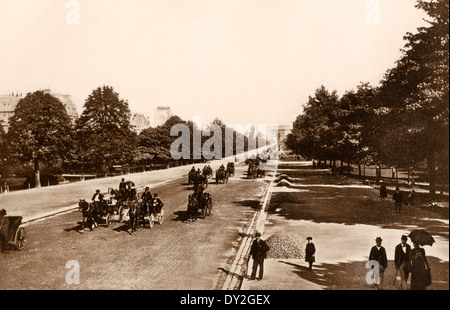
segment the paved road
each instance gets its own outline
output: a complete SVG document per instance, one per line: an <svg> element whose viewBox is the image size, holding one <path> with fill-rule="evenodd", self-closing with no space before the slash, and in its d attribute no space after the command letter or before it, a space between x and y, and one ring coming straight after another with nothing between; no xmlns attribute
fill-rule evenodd
<svg viewBox="0 0 450 310"><path fill-rule="evenodd" d="M193 223L185 222L187 197L191 190L184 179L179 179L190 167L177 168L132 176L138 186L160 182L157 175L176 180L168 184L155 186L151 192L157 192L165 203L166 218L162 225L155 225L153 229L142 228L131 236L127 231L127 226L122 223L115 223L110 227L101 227L81 234L77 232L80 215L78 211L74 211L30 223L26 227L28 240L25 249L19 252L10 248L7 252L0 255L0 289L196 289L221 289L241 241L258 206L264 189L268 183L268 178L264 179L249 180L245 178L245 167L242 162L237 168L237 174L226 184L210 184L207 190L212 194L214 206L211 216ZM65 185L66 199L68 204L73 203L72 199L79 199L81 194L90 195L93 187L105 188L111 184L117 184L120 177L115 180L109 179L90 181L85 181L80 190L75 184ZM71 260L76 260L80 266L80 284L66 284L67 271L66 263ZM43 189L35 190L36 198L43 194ZM28 202L30 209L37 209L36 204ZM219 161L213 162L214 166L221 165ZM62 206L55 203L55 208ZM59 189L55 187L56 194Z"/></svg>
<svg viewBox="0 0 450 310"><path fill-rule="evenodd" d="M136 185L139 190L147 186L151 187L167 183L171 181L186 178L191 166L182 166L162 170L158 170L147 172L137 173L121 176L89 180L55 186L38 188L12 192L0 195L0 208L5 208L10 216L23 216L25 221L73 207L78 203L79 199L85 199L90 200L92 196L97 188L105 192L111 187L117 189L123 176L126 180L132 180ZM226 158L219 160L215 160L208 163L215 171L221 165L233 160L233 158ZM203 167L202 163L195 167Z"/></svg>

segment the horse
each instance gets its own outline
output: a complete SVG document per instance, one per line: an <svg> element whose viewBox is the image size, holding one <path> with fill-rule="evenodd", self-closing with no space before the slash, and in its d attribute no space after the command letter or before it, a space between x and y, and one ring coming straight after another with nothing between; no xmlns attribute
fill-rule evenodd
<svg viewBox="0 0 450 310"><path fill-rule="evenodd" d="M191 219L197 220L198 205L199 203L198 199L198 195L194 193L195 194L190 194L188 200L188 208L187 206L188 220L191 221L193 220Z"/></svg>
<svg viewBox="0 0 450 310"><path fill-rule="evenodd" d="M194 191L197 191L199 188L199 186L202 186L203 189L207 188L208 184L208 178L202 174L200 175L196 175L196 177L194 179L194 187L193 185Z"/></svg>
<svg viewBox="0 0 450 310"><path fill-rule="evenodd" d="M138 231L138 224L139 218L141 211L140 204L136 202L133 202L129 204L129 224L131 233L135 231Z"/></svg>
<svg viewBox="0 0 450 310"><path fill-rule="evenodd" d="M94 207L91 203L89 203L84 199L80 199L79 204L79 211L82 212L83 219L82 221L80 233L81 232L82 234L87 223L91 231L92 230L98 225L96 221L97 216L96 215L96 211Z"/></svg>
<svg viewBox="0 0 450 310"><path fill-rule="evenodd" d="M202 173L205 178L207 179L213 175L213 173L212 169L209 165L205 165L207 166L204 166L203 171Z"/></svg>
<svg viewBox="0 0 450 310"><path fill-rule="evenodd" d="M1 209L0 212L0 252L4 252L6 249L7 238L8 228L8 223L6 219L5 218L7 213L5 209Z"/></svg>
<svg viewBox="0 0 450 310"><path fill-rule="evenodd" d="M226 169L228 173L229 176L234 176L235 174L235 169L234 164L233 162L229 162L227 163L227 167Z"/></svg>
<svg viewBox="0 0 450 310"><path fill-rule="evenodd" d="M224 169L218 169L216 172L216 183L222 182L225 183L228 181L228 171Z"/></svg>

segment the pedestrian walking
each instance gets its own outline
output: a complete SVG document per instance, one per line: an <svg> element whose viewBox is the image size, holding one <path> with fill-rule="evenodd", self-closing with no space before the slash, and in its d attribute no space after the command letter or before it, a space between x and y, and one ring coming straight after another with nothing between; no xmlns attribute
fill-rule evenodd
<svg viewBox="0 0 450 310"><path fill-rule="evenodd" d="M255 239L252 244L250 251L250 255L252 256L253 260L252 272L250 280L255 280L257 271L259 266L259 276L258 280L262 280L263 279L264 267L264 259L266 258L266 254L269 249L268 245L265 241L261 239L261 233L257 232L256 231L255 238Z"/></svg>
<svg viewBox="0 0 450 310"><path fill-rule="evenodd" d="M401 209L403 198L403 196L399 189L399 187L396 187L395 191L393 195L393 199L395 203L395 208L396 214L400 214L401 213Z"/></svg>
<svg viewBox="0 0 450 310"><path fill-rule="evenodd" d="M408 236L405 235L401 236L401 243L395 247L394 263L397 270L397 272L400 276L400 284L399 288L405 290L407 287L407 283L410 271L410 258L411 248L409 244L407 244L407 237ZM394 283L395 287L395 285L395 278Z"/></svg>
<svg viewBox="0 0 450 310"><path fill-rule="evenodd" d="M412 205L411 206L415 204L416 194L414 190L415 189L412 189L408 196L408 205Z"/></svg>
<svg viewBox="0 0 450 310"><path fill-rule="evenodd" d="M385 201L385 199L387 196L387 189L385 183L382 181L380 181L381 185L380 184L379 194L380 192L379 196L381 201Z"/></svg>
<svg viewBox="0 0 450 310"><path fill-rule="evenodd" d="M411 290L426 290L426 287L431 284L431 279L430 272L431 270L428 263L424 249L420 247L418 242L413 242L414 247L411 251L410 255L411 267L411 287L410 285Z"/></svg>
<svg viewBox="0 0 450 310"><path fill-rule="evenodd" d="M373 261L377 261L379 265L379 283L375 283L375 285L379 290L383 290L384 280L384 274L385 270L388 266L388 264L386 252L385 248L381 245L382 243L382 237L378 237L374 240L376 241L376 245L371 248L369 256L369 260Z"/></svg>
<svg viewBox="0 0 450 310"><path fill-rule="evenodd" d="M312 243L312 237L308 237L306 238L307 242L305 252L305 261L309 263L309 265L308 269L311 270L312 270L313 263L315 262L315 255L316 249L314 243Z"/></svg>

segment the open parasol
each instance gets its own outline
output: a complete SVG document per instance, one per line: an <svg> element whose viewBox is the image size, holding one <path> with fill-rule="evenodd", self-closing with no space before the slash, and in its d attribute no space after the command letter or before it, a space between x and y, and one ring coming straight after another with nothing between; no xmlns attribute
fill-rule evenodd
<svg viewBox="0 0 450 310"><path fill-rule="evenodd" d="M428 232L424 230L414 230L407 236L412 240L410 241L415 242L421 245L421 246L428 245L432 246L432 245L435 241L431 234Z"/></svg>

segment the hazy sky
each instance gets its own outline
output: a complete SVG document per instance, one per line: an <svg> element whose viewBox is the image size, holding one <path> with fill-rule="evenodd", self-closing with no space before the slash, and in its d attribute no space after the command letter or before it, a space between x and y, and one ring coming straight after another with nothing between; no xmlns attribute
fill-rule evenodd
<svg viewBox="0 0 450 310"><path fill-rule="evenodd" d="M264 123L291 124L301 111L301 107L320 85L341 93L355 88L361 80L377 85L385 73L401 55L400 50L404 45L403 36L408 32L416 32L416 28L424 25L422 12L415 8L413 0L377 0L380 6L380 24L369 24L366 17L370 10L366 6L369 0L122 0L78 0L80 7L79 24L67 24L66 17L72 10L66 7L66 0L0 0L0 94L7 94L13 91L26 92L49 88L56 92L68 93L75 97L81 112L84 101L94 88L109 84L128 102L132 111L146 112L159 105L170 106L174 113L187 120L198 114L206 123L217 116L227 123Z"/></svg>

